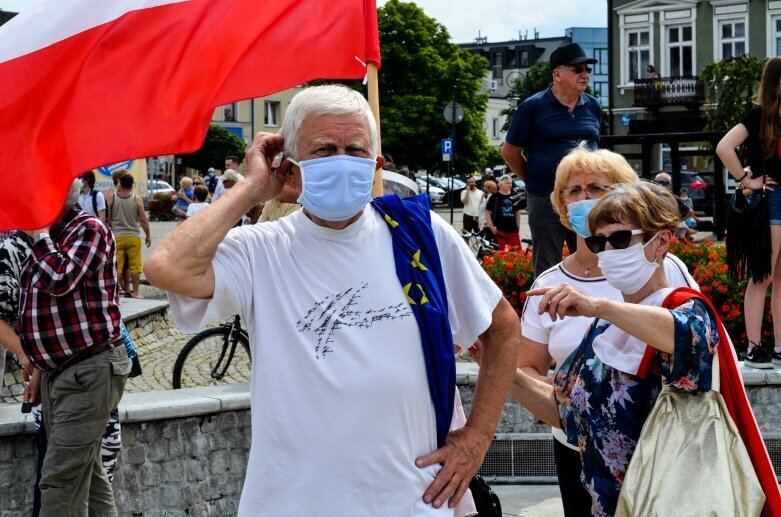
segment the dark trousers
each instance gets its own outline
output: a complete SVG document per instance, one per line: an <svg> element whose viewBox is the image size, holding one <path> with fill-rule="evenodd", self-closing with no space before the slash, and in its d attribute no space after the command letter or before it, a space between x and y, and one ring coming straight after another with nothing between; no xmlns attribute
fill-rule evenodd
<svg viewBox="0 0 781 517"><path fill-rule="evenodd" d="M478 216L474 216L463 214L463 220L462 218L463 226L463 231L468 232L477 232L479 229L478 220Z"/></svg>
<svg viewBox="0 0 781 517"><path fill-rule="evenodd" d="M569 448L562 444L557 440L553 438L554 448L554 457L565 517L591 517L591 497L584 487L580 477L582 468L580 453Z"/></svg>
<svg viewBox="0 0 781 517"><path fill-rule="evenodd" d="M554 209L549 197L529 194L527 205L528 217L533 245L533 269L536 276L562 261L563 244L566 240L570 253L576 251L577 241L576 234L564 226L561 222L558 214Z"/></svg>

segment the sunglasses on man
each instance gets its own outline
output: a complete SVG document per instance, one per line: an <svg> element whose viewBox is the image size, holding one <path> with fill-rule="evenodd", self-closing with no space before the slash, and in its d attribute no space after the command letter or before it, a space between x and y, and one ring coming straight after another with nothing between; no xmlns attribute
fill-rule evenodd
<svg viewBox="0 0 781 517"><path fill-rule="evenodd" d="M590 74L592 72L592 68L586 65L582 65L563 66L559 67L561 68L575 72L577 74L581 74L585 72Z"/></svg>
<svg viewBox="0 0 781 517"><path fill-rule="evenodd" d="M639 228L634 230L619 230L607 236L596 235L590 236L585 238L586 246L594 253L599 253L605 250L608 241L613 249L626 249L629 245L634 235L644 234L645 232Z"/></svg>
<svg viewBox="0 0 781 517"><path fill-rule="evenodd" d="M671 182L668 180L655 180L655 184L656 183L662 186L666 186L670 184Z"/></svg>

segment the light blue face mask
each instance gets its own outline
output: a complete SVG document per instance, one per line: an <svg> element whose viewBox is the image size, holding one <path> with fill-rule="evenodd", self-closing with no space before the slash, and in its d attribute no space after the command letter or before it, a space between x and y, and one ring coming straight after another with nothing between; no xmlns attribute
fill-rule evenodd
<svg viewBox="0 0 781 517"><path fill-rule="evenodd" d="M593 199L585 199L570 203L567 205L568 215L568 219L573 228L576 233L585 238L590 236L588 225L588 216L591 210L599 200Z"/></svg>
<svg viewBox="0 0 781 517"><path fill-rule="evenodd" d="M373 182L377 161L346 155L337 155L298 162L289 158L291 162L300 167L302 179L302 192L297 201L311 214L326 221L344 221L359 213L371 199Z"/></svg>

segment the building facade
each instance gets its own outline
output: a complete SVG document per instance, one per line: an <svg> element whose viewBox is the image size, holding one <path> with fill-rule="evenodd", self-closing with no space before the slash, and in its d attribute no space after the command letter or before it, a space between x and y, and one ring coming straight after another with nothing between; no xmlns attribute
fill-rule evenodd
<svg viewBox="0 0 781 517"><path fill-rule="evenodd" d="M212 119L211 124L220 126L242 139L246 144L250 145L256 133L261 132L277 133L281 126L281 122L293 97L301 90L299 86L264 97L240 101L224 105L215 109Z"/></svg>
<svg viewBox="0 0 781 517"><path fill-rule="evenodd" d="M615 134L650 132L670 132L699 131L704 125L702 109L709 86L701 83L699 75L708 63L749 54L762 58L781 54L781 1L726 0L608 0L612 71L611 75L610 110ZM648 71L648 64L654 67L653 73Z"/></svg>

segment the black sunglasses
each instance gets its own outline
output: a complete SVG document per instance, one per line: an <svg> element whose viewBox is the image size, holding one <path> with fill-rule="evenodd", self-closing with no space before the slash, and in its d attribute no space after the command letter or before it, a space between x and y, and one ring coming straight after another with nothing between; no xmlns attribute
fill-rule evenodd
<svg viewBox="0 0 781 517"><path fill-rule="evenodd" d="M586 246L594 253L599 253L605 250L607 242L609 242L613 249L626 249L629 245L634 235L644 234L645 232L639 228L634 230L620 230L615 232L608 236L593 235L585 238Z"/></svg>
<svg viewBox="0 0 781 517"><path fill-rule="evenodd" d="M590 73L592 72L592 68L581 64L582 65L563 66L559 67L575 72L577 74L581 74L584 72Z"/></svg>
<svg viewBox="0 0 781 517"><path fill-rule="evenodd" d="M655 180L655 183L660 184L658 185L666 186L670 184L670 181L666 180Z"/></svg>

